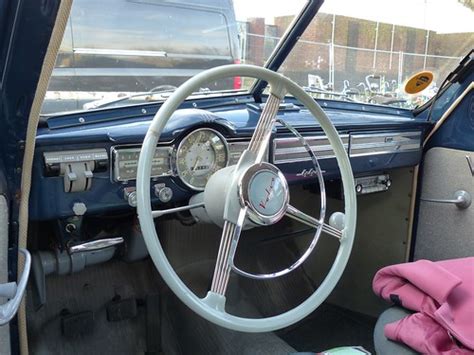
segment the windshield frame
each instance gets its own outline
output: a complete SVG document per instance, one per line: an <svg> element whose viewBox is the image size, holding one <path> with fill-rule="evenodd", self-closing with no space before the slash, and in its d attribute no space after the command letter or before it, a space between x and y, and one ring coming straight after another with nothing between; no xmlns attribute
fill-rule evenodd
<svg viewBox="0 0 474 355"><path fill-rule="evenodd" d="M299 14L296 15L284 34L278 42L265 64L264 67L270 70L277 72L278 70L299 40L302 35L317 14L324 1L325 0L307 0L307 3L303 7ZM266 81L257 80L249 90L257 102L261 102L261 96L267 85Z"/></svg>

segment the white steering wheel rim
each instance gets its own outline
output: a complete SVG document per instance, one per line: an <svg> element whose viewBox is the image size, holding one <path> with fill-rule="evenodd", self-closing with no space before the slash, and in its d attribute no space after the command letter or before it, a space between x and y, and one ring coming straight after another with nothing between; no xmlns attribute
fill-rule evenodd
<svg viewBox="0 0 474 355"><path fill-rule="evenodd" d="M282 75L264 68L248 65L237 65L233 64L217 67L204 71L185 82L166 100L153 119L144 140L139 159L137 174L137 210L141 228L148 251L156 267L171 290L190 308L205 319L223 327L234 330L246 332L263 332L272 331L286 327L299 321L315 310L330 294L339 280L348 262L353 244L356 226L356 197L354 181L350 162L341 140L334 126L317 102L295 83ZM244 318L228 314L220 307L211 305L195 295L181 280L172 267L168 260L159 240L152 215L150 185L152 158L161 133L169 119L183 101L205 83L234 76L241 76L257 78L278 86L282 85L306 107L320 124L334 151L339 167L344 189L345 211L345 225L337 254L333 264L325 279L314 293L298 306L284 313L271 317L256 319Z"/></svg>

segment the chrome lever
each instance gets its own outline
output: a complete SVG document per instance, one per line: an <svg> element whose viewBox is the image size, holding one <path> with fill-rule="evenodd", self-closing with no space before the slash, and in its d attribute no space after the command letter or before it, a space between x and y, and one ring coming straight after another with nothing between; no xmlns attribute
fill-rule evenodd
<svg viewBox="0 0 474 355"><path fill-rule="evenodd" d="M0 326L7 324L15 315L17 312L24 294L29 276L31 267L31 256L27 249L19 248L19 252L23 254L25 259L24 267L22 273L21 277L19 279L18 284L12 282L5 284L0 284L0 294L11 299L4 304L0 305Z"/></svg>
<svg viewBox="0 0 474 355"><path fill-rule="evenodd" d="M99 239L79 244L73 245L68 248L69 254L72 254L80 252L85 252L98 250L103 249L123 243L124 241L123 237L117 237L115 238L109 238Z"/></svg>
<svg viewBox="0 0 474 355"><path fill-rule="evenodd" d="M300 222L310 227L318 228L321 224L317 219L302 212L297 209L291 205L289 205L286 212L286 216ZM335 219L332 215L330 219L330 224L323 223L322 231L331 236L341 239L342 235L341 229L343 229L342 220L340 223L340 215L344 216L341 212ZM332 220L338 219L338 226L342 228L340 229L333 225Z"/></svg>
<svg viewBox="0 0 474 355"><path fill-rule="evenodd" d="M442 199L424 198L420 198L421 201L439 203L444 203L453 204L457 206L458 208L462 209L466 209L470 206L472 202L472 198L471 196L467 191L463 190L459 190L454 193L454 199Z"/></svg>
<svg viewBox="0 0 474 355"><path fill-rule="evenodd" d="M197 203L179 207L163 210L156 210L152 211L152 214L153 218L157 218L167 214L170 214L184 211L201 207L205 207L204 201L199 203Z"/></svg>

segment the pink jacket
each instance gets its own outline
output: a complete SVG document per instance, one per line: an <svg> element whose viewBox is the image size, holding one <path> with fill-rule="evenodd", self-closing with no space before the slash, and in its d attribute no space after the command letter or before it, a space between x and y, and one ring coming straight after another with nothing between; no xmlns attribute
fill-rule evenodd
<svg viewBox="0 0 474 355"><path fill-rule="evenodd" d="M430 354L474 354L474 257L434 262L423 260L411 263L400 264L386 267L377 272L373 281L373 289L376 294L405 308L419 312L393 323L386 325L385 334L389 339L402 342L419 352Z"/></svg>

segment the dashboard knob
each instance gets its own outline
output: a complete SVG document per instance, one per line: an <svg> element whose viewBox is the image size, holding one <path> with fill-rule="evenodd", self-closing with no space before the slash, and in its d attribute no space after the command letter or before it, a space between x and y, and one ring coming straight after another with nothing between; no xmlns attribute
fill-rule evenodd
<svg viewBox="0 0 474 355"><path fill-rule="evenodd" d="M155 196L161 201L159 202L165 203L169 202L172 199L173 195L173 190L169 187L168 187L163 184L157 184L154 186L155 192Z"/></svg>
<svg viewBox="0 0 474 355"><path fill-rule="evenodd" d="M134 187L129 187L124 189L124 198L131 207L136 207L137 205L137 195L136 191Z"/></svg>
<svg viewBox="0 0 474 355"><path fill-rule="evenodd" d="M80 202L75 202L72 208L73 211L76 216L83 216L87 211L87 207L84 203Z"/></svg>

